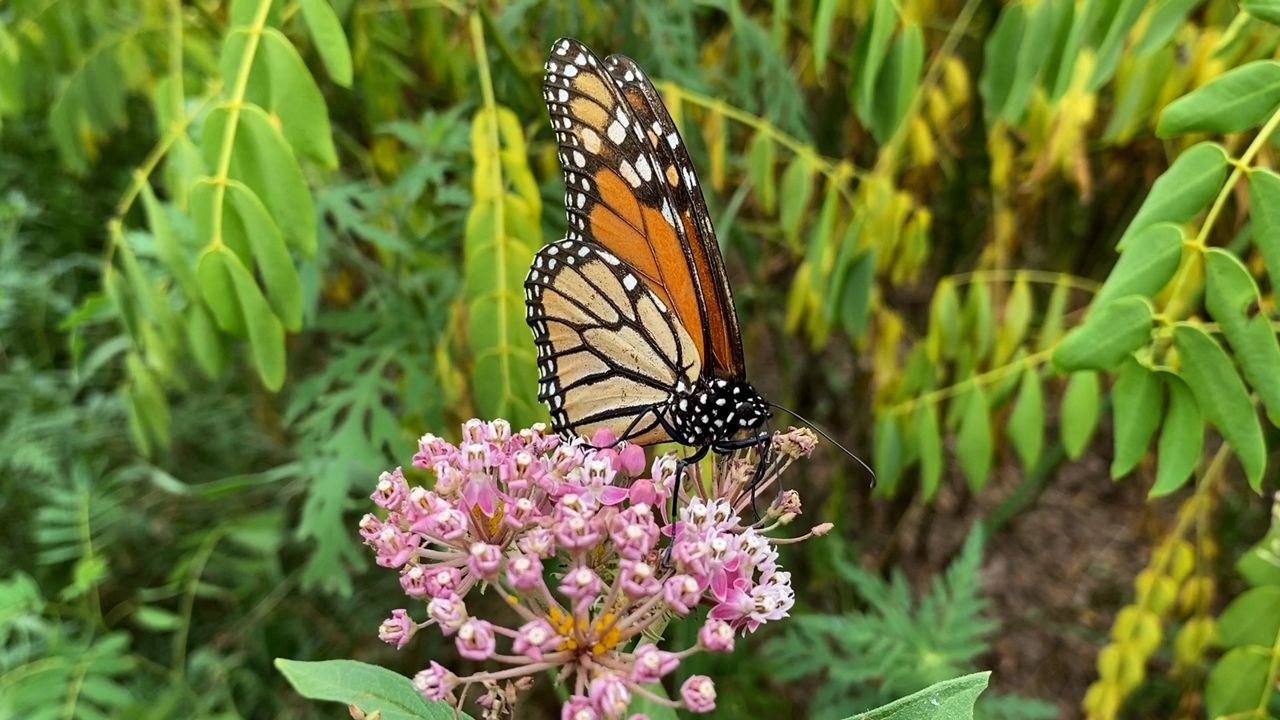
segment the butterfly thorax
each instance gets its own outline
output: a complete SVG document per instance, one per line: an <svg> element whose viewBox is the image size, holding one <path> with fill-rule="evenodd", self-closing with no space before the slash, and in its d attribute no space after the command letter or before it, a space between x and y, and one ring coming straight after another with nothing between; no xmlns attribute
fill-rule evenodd
<svg viewBox="0 0 1280 720"><path fill-rule="evenodd" d="M691 385L680 383L667 402L665 411L675 441L688 446L713 446L737 436L740 432L757 430L771 415L768 405L750 385L744 382L719 378L703 378Z"/></svg>

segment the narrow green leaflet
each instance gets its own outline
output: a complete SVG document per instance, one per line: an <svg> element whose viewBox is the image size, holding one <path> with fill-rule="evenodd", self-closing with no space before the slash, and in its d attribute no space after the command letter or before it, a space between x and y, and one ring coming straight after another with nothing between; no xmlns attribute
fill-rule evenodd
<svg viewBox="0 0 1280 720"><path fill-rule="evenodd" d="M953 279L944 276L937 284L930 306L930 321L928 337L928 347L930 356L935 360L954 357L958 346L961 328L961 313L959 297Z"/></svg>
<svg viewBox="0 0 1280 720"><path fill-rule="evenodd" d="M1097 44L1095 67L1085 88L1091 92L1095 92L1108 82L1114 74L1126 44L1131 29L1148 3L1148 0L1121 0L1110 3L1115 9L1105 35Z"/></svg>
<svg viewBox="0 0 1280 720"><path fill-rule="evenodd" d="M1141 38L1134 44L1132 51L1136 57L1140 58L1165 46L1184 23L1188 14L1205 1L1203 0L1160 0L1151 15Z"/></svg>
<svg viewBox="0 0 1280 720"><path fill-rule="evenodd" d="M1012 69L1013 75L1000 115L1012 123L1018 122L1024 114L1036 86L1040 71L1053 48L1053 36L1055 31L1056 9L1053 3L1046 0L1035 4L1026 11L1025 32L1021 34L1016 61Z"/></svg>
<svg viewBox="0 0 1280 720"><path fill-rule="evenodd" d="M894 43L876 82L874 103L870 110L870 129L877 142L883 144L889 141L902 122L918 90L925 54L923 33L919 24L912 24L902 32Z"/></svg>
<svg viewBox="0 0 1280 720"><path fill-rule="evenodd" d="M1021 349L1033 312L1033 302L1029 282L1025 273L1018 272L1004 307L1002 319L996 331L995 363L1000 364L1005 362L1016 350Z"/></svg>
<svg viewBox="0 0 1280 720"><path fill-rule="evenodd" d="M626 711L628 717L638 714L653 720L680 720L676 710L669 706L661 703L639 693L633 693L631 702ZM661 683L645 684L644 688L658 698L669 699L669 695Z"/></svg>
<svg viewBox="0 0 1280 720"><path fill-rule="evenodd" d="M298 273L278 228L257 196L242 183L232 180L227 182L223 224L226 229L237 227L244 233L252 252L272 308L285 328L292 332L300 331L302 322L302 287Z"/></svg>
<svg viewBox="0 0 1280 720"><path fill-rule="evenodd" d="M1053 346L1062 335L1065 318L1066 305L1071 288L1066 277L1064 276L1058 279L1054 286L1042 317L1040 330L1038 336L1036 346L1036 351L1043 351Z"/></svg>
<svg viewBox="0 0 1280 720"><path fill-rule="evenodd" d="M1062 397L1059 426L1064 449L1068 457L1074 460L1080 458L1087 447L1097 426L1101 411L1098 373L1087 371L1072 373Z"/></svg>
<svg viewBox="0 0 1280 720"><path fill-rule="evenodd" d="M902 472L905 467L903 440L899 423L895 415L887 413L876 419L875 423L873 443L873 465L876 471L878 492L891 495L895 491Z"/></svg>
<svg viewBox="0 0 1280 720"><path fill-rule="evenodd" d="M1243 0L1240 4L1241 9L1257 18L1273 24L1280 25L1280 0Z"/></svg>
<svg viewBox="0 0 1280 720"><path fill-rule="evenodd" d="M351 51L340 21L328 0L301 0L302 13L316 49L330 77L340 86L351 88L353 76Z"/></svg>
<svg viewBox="0 0 1280 720"><path fill-rule="evenodd" d="M1196 145L1182 153L1169 168L1159 177L1117 244L1118 249L1124 250L1132 236L1147 227L1159 222L1185 223L1207 207L1217 194L1225 181L1228 163L1228 157L1224 149L1216 143L1205 142Z"/></svg>
<svg viewBox="0 0 1280 720"><path fill-rule="evenodd" d="M972 720L976 701L988 685L990 672L980 672L941 682L884 706L853 716L846 720Z"/></svg>
<svg viewBox="0 0 1280 720"><path fill-rule="evenodd" d="M916 443L919 449L921 468L921 490L926 503L932 501L940 486L943 468L943 442L940 429L937 408L933 403L923 402L917 410L914 421L914 427L916 434Z"/></svg>
<svg viewBox="0 0 1280 720"><path fill-rule="evenodd" d="M1148 495L1152 498L1163 496L1178 490L1191 478L1200 459L1204 438L1204 421L1194 396L1183 380L1173 373L1159 372L1168 392L1168 409L1164 418L1158 442L1156 480Z"/></svg>
<svg viewBox="0 0 1280 720"><path fill-rule="evenodd" d="M992 302L990 291L985 282L978 281L970 284L964 307L963 322L964 332L971 341L974 361L979 362L986 357L992 348L994 335Z"/></svg>
<svg viewBox="0 0 1280 720"><path fill-rule="evenodd" d="M771 137L765 132L757 132L753 138L749 150L748 173L761 208L767 215L773 215L776 209L777 195L774 168L776 161L776 147Z"/></svg>
<svg viewBox="0 0 1280 720"><path fill-rule="evenodd" d="M1258 60L1234 68L1169 104L1161 113L1157 126L1157 135L1165 138L1195 132L1222 134L1236 132L1260 126L1275 112L1280 103L1280 62L1272 60Z"/></svg>
<svg viewBox="0 0 1280 720"><path fill-rule="evenodd" d="M1018 81L1019 63L1026 22L1026 7L1020 3L1005 6L984 46L984 60L978 86L989 125L993 124L998 118L1016 114L1006 110L1015 85ZM1027 87L1026 93L1029 99L1031 87ZM1040 4L1048 7L1048 1ZM1025 100L1020 103L1025 109Z"/></svg>
<svg viewBox="0 0 1280 720"><path fill-rule="evenodd" d="M279 390L283 383L286 369L285 364L284 329L280 321L272 311L251 273L234 254L224 250L214 251L222 255L226 274L231 280L239 305L243 312L243 318L254 364L265 387L272 392Z"/></svg>
<svg viewBox="0 0 1280 720"><path fill-rule="evenodd" d="M809 205L813 192L813 176L812 160L807 154L802 153L795 156L789 164L782 177L779 216L779 220L789 243L793 249L799 249L799 233L805 212Z"/></svg>
<svg viewBox="0 0 1280 720"><path fill-rule="evenodd" d="M1045 415L1043 393L1038 372L1029 366L1023 373L1019 393L1007 422L1006 431L1024 468L1029 470L1038 462L1042 451L1045 422Z"/></svg>
<svg viewBox="0 0 1280 720"><path fill-rule="evenodd" d="M1280 280L1280 174L1265 168L1253 168L1249 174L1250 216L1253 222L1253 240L1264 260L1268 275L1275 281Z"/></svg>
<svg viewBox="0 0 1280 720"><path fill-rule="evenodd" d="M815 68L816 73L821 76L825 69L832 33L832 28L837 10L841 4L838 0L818 0L815 11L812 37Z"/></svg>
<svg viewBox="0 0 1280 720"><path fill-rule="evenodd" d="M356 706L368 716L374 712L381 712L381 720L450 720L455 717L455 711L445 703L429 703L415 690L410 679L385 668L350 660L338 660L307 662L277 658L274 664L299 694L308 699L333 701ZM456 716L470 720L467 714Z"/></svg>
<svg viewBox="0 0 1280 720"><path fill-rule="evenodd" d="M1146 454L1147 447L1160 423L1163 410L1163 388L1158 376L1131 356L1124 362L1112 390L1115 452L1110 472L1113 479L1117 479L1131 472Z"/></svg>
<svg viewBox="0 0 1280 720"><path fill-rule="evenodd" d="M1059 344L1053 356L1053 364L1062 371L1071 371L1083 369L1114 370L1131 353L1149 342L1153 319L1150 303L1145 297L1130 295L1110 302L1090 312L1084 324L1070 331Z"/></svg>
<svg viewBox="0 0 1280 720"><path fill-rule="evenodd" d="M1134 235L1126 246L1093 302L1096 308L1108 300L1135 294L1150 298L1155 296L1173 277L1181 261L1183 236L1181 228L1173 223L1162 222L1146 227Z"/></svg>
<svg viewBox="0 0 1280 720"><path fill-rule="evenodd" d="M199 292L192 262L182 247L165 205L158 200L148 183L142 183L140 193L149 226L156 245L156 256L173 275L186 298L193 300L199 299Z"/></svg>
<svg viewBox="0 0 1280 720"><path fill-rule="evenodd" d="M1215 340L1199 328L1185 323L1178 323L1174 329L1174 342L1182 362L1181 373L1194 395L1205 417L1222 435L1238 456L1251 486L1255 491L1259 491L1266 463L1266 448L1258 418L1245 386L1227 354Z"/></svg>
<svg viewBox="0 0 1280 720"><path fill-rule="evenodd" d="M1269 648L1275 643L1280 632L1280 586L1264 585L1246 591L1231 602L1219 618L1219 644L1228 648L1255 645Z"/></svg>
<svg viewBox="0 0 1280 720"><path fill-rule="evenodd" d="M226 259L235 255L221 247L211 247L203 252L197 264L197 275L203 299L222 330L236 336L244 336L245 328L235 289L226 267Z"/></svg>
<svg viewBox="0 0 1280 720"><path fill-rule="evenodd" d="M220 376L226 366L227 358L222 343L222 335L218 332L213 318L203 304L196 302L190 305L186 312L186 321L184 325L191 354L195 358L197 366L208 378L212 379Z"/></svg>
<svg viewBox="0 0 1280 720"><path fill-rule="evenodd" d="M852 88L852 98L856 113L865 125L869 126L875 100L875 87L892 38L897 16L891 0L874 0L871 13L855 45L853 62L854 82Z"/></svg>
<svg viewBox="0 0 1280 720"><path fill-rule="evenodd" d="M1206 253L1206 306L1211 316L1218 322L1240 365L1245 377L1259 396L1273 425L1280 426L1280 344L1267 316L1259 310L1260 299L1257 287L1248 271L1236 257L1221 248L1210 248Z"/></svg>
<svg viewBox="0 0 1280 720"><path fill-rule="evenodd" d="M975 386L962 398L958 398L955 402L964 403L958 432L955 452L961 468L972 491L976 493L983 487L991 471L993 452L993 440L986 395L981 387Z"/></svg>
<svg viewBox="0 0 1280 720"><path fill-rule="evenodd" d="M1206 681L1205 702L1209 718L1216 718L1237 713L1247 718L1257 706L1270 681L1271 667L1269 648L1253 647L1243 647L1230 650L1215 666Z"/></svg>

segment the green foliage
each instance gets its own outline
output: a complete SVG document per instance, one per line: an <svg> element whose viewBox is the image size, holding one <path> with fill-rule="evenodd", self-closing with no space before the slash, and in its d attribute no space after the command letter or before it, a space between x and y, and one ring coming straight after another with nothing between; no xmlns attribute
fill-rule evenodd
<svg viewBox="0 0 1280 720"><path fill-rule="evenodd" d="M385 720L445 720L456 717L469 718L465 713L458 715L444 703L429 703L417 692L408 678L380 667L348 660L335 660L319 662L306 662L278 659L275 664L298 693L309 699L336 701L359 709L368 715L378 711Z"/></svg>
<svg viewBox="0 0 1280 720"><path fill-rule="evenodd" d="M984 541L981 528L974 529L946 572L934 577L927 593L916 597L902 572L896 570L889 581L854 564L837 549L829 558L834 570L867 604L867 610L839 615L807 614L795 618L781 635L766 645L765 650L781 680L796 681L819 674L822 679L810 702L808 716L838 718L969 672L978 658L986 652L999 625L986 616L988 602L980 593L979 573ZM1047 718L1056 714L1045 705L1011 698L986 698L978 702L978 717ZM883 708L855 717L882 717ZM1019 709L1005 715L999 708Z"/></svg>
<svg viewBox="0 0 1280 720"><path fill-rule="evenodd" d="M1272 511L1271 531L1241 558L1236 568L1251 586L1227 606L1218 620L1218 645L1226 652L1215 664L1206 681L1206 705L1209 716L1214 718L1236 714L1258 717L1275 716L1280 701L1275 692L1276 669L1280 664L1280 535L1280 496L1276 496Z"/></svg>

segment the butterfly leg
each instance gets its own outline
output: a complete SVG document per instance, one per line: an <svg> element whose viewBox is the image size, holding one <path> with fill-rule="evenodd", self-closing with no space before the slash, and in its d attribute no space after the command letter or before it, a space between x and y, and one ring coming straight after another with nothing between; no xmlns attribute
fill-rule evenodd
<svg viewBox="0 0 1280 720"><path fill-rule="evenodd" d="M772 449L772 433L768 431L762 431L753 437L728 440L717 443L714 449L720 454L729 454L739 449L760 448L759 455L754 475L747 489L751 494L751 506L756 520L760 520L755 501L755 490L763 480L765 472Z"/></svg>

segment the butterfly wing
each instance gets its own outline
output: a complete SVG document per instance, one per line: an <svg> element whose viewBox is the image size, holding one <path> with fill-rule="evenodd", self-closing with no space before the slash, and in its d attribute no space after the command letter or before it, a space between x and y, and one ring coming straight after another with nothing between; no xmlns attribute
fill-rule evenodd
<svg viewBox="0 0 1280 720"><path fill-rule="evenodd" d="M638 116L600 60L581 43L567 38L556 41L545 67L544 94L559 146L559 157L566 185L565 205L570 227L569 239L595 242L625 262L675 316L693 341L700 361L705 366L715 341L706 305L707 289L703 287L692 243L660 172L671 163L662 164Z"/></svg>
<svg viewBox="0 0 1280 720"><path fill-rule="evenodd" d="M536 255L525 283L527 321L534 332L539 368L539 398L550 407L555 432L590 437L603 426L612 429L619 438L647 445L670 440L658 417L659 409L679 384L691 385L702 369L694 341L664 301L621 259L594 242L567 239L543 247Z"/></svg>
<svg viewBox="0 0 1280 720"><path fill-rule="evenodd" d="M656 88L635 62L626 56L615 54L606 58L605 65L624 99L644 129L645 138L661 169L659 175L689 243L694 269L702 290L702 312L709 334L710 355L706 363L714 376L745 380L745 367L740 334L731 291L718 243L697 177L686 147Z"/></svg>

